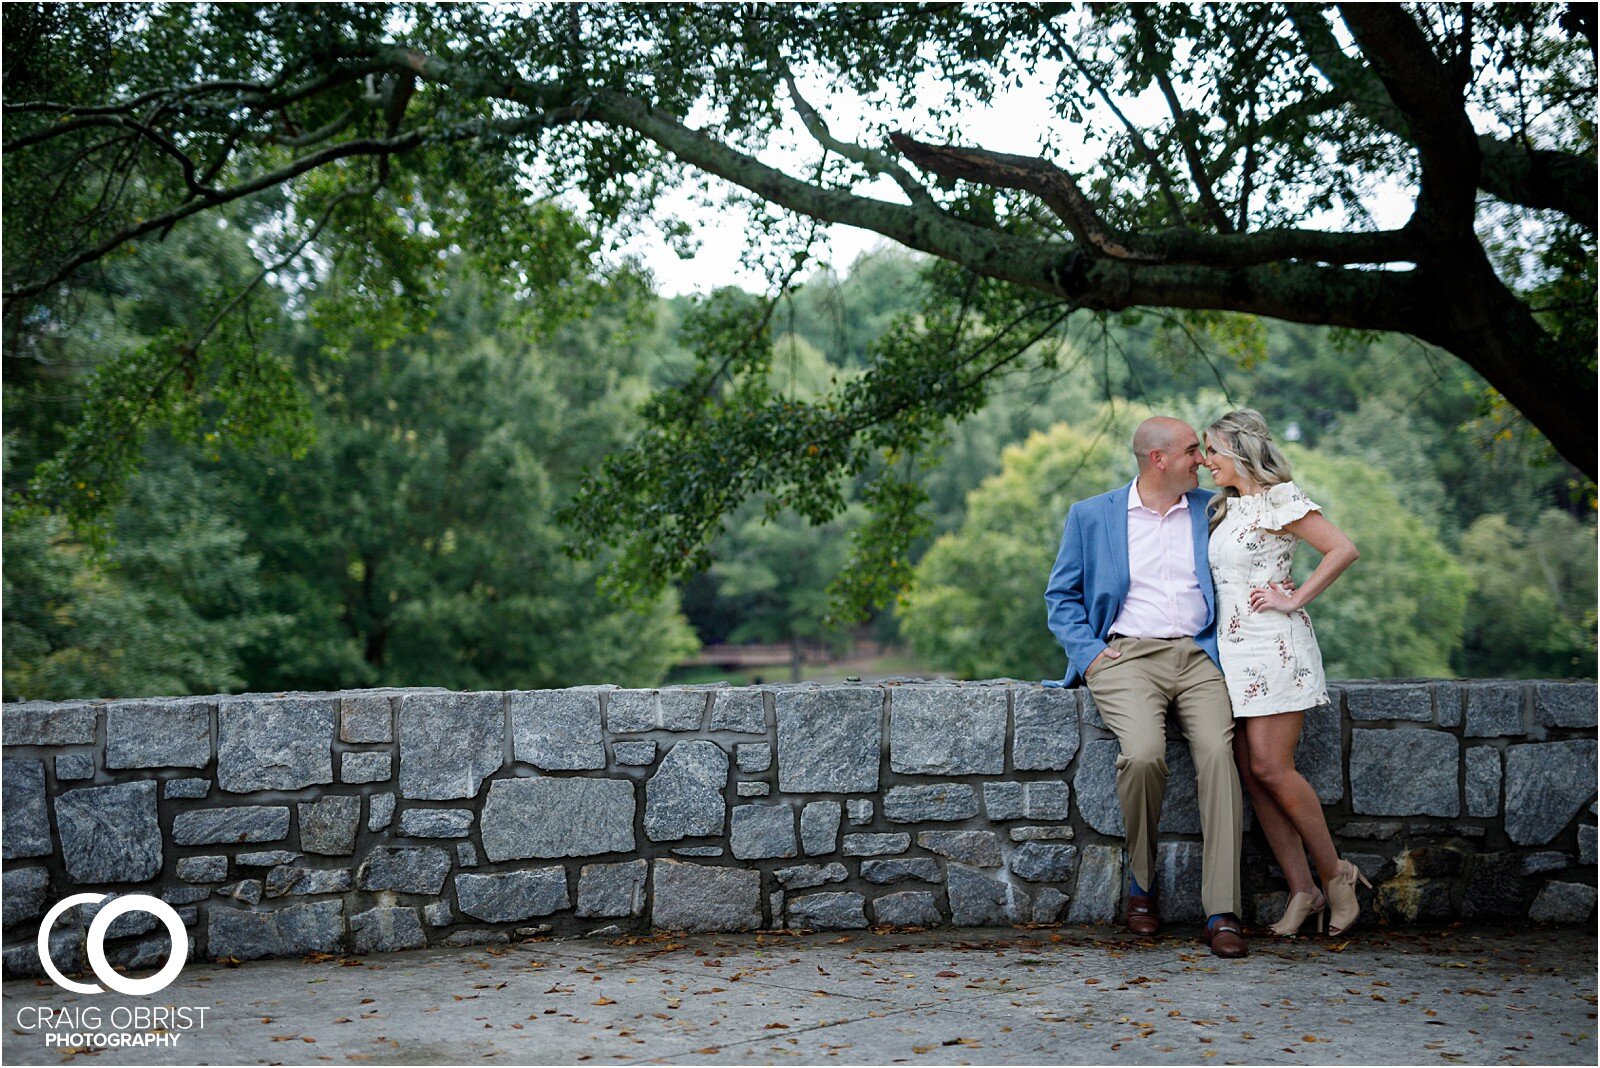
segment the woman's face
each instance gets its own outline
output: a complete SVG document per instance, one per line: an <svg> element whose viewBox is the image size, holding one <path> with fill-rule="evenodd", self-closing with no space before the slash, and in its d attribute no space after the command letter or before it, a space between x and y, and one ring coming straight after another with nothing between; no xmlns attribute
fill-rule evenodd
<svg viewBox="0 0 1600 1068"><path fill-rule="evenodd" d="M1207 434L1206 440L1207 446L1203 463L1210 473L1215 484L1220 488L1237 488L1239 484L1235 462L1217 449L1219 443L1214 434Z"/></svg>

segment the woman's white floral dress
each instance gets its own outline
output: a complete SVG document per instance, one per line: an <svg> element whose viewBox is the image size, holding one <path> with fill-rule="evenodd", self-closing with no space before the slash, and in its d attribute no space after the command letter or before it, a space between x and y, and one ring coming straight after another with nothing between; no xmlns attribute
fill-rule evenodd
<svg viewBox="0 0 1600 1068"><path fill-rule="evenodd" d="M1227 511L1209 539L1209 562L1215 586L1221 663L1236 718L1303 710L1328 702L1322 659L1309 616L1302 609L1287 614L1274 610L1250 611L1248 590L1288 580L1297 536L1273 532L1320 508L1291 482L1275 485L1258 494L1227 499Z"/></svg>

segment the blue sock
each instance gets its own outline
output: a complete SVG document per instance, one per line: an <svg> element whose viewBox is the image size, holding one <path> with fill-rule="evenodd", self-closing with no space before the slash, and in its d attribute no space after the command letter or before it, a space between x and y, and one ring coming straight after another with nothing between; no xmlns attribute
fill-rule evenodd
<svg viewBox="0 0 1600 1068"><path fill-rule="evenodd" d="M1222 920L1231 918L1233 914L1213 914L1207 918L1206 926L1208 930Z"/></svg>
<svg viewBox="0 0 1600 1068"><path fill-rule="evenodd" d="M1148 896L1148 893L1139 886L1135 877L1131 873L1129 878L1130 884L1130 894L1136 896Z"/></svg>

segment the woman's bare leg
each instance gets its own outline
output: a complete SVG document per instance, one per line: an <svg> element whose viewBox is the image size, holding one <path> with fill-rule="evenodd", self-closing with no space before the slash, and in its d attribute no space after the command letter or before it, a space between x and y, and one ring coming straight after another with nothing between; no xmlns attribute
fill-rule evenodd
<svg viewBox="0 0 1600 1068"><path fill-rule="evenodd" d="M1308 848L1325 887L1339 872L1339 858L1326 823L1321 804L1313 788L1294 766L1294 752L1303 727L1304 712L1290 712L1244 719L1252 793L1258 817L1264 812L1259 798L1270 796L1276 817L1285 821L1297 838L1296 851L1303 866L1304 850ZM1288 865L1274 842L1274 851L1288 876ZM1307 871L1308 886L1296 888L1291 878L1291 889L1310 889ZM1272 832L1267 830L1269 840L1273 843Z"/></svg>
<svg viewBox="0 0 1600 1068"><path fill-rule="evenodd" d="M1243 784L1249 793L1256 818L1287 881L1290 895L1301 892L1314 893L1316 888L1302 841L1290 819L1278 805L1266 787L1257 780L1252 770L1252 753L1246 725L1250 719L1235 720L1234 743L1236 764Z"/></svg>

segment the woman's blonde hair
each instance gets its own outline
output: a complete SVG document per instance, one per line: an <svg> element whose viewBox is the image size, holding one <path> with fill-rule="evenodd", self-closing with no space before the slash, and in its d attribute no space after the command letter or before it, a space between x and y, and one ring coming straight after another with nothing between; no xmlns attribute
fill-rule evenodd
<svg viewBox="0 0 1600 1068"><path fill-rule="evenodd" d="M1264 488L1291 481L1290 463L1275 442L1264 418L1255 410L1246 408L1228 412L1206 428L1205 436L1211 448L1233 461L1240 475ZM1227 487L1212 498L1207 510L1210 528L1214 530L1226 512L1228 499L1239 495L1237 488Z"/></svg>

